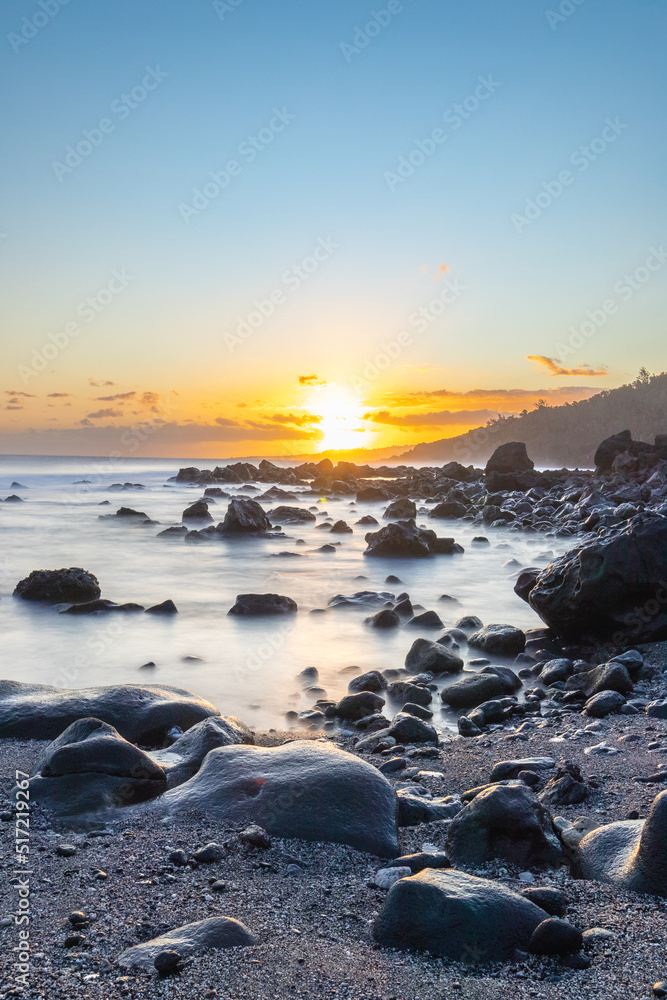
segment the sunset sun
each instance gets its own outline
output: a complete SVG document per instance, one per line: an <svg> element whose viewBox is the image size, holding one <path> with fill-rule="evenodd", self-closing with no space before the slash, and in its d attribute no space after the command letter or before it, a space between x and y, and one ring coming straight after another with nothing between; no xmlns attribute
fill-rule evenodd
<svg viewBox="0 0 667 1000"><path fill-rule="evenodd" d="M318 389L305 406L321 418L317 425L322 433L321 450L333 450L357 448L363 446L364 428L360 405L351 392L331 384Z"/></svg>

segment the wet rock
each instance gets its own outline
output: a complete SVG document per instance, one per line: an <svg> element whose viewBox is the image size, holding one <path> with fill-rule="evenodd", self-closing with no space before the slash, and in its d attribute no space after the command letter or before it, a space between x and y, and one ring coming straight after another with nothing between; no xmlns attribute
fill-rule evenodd
<svg viewBox="0 0 667 1000"><path fill-rule="evenodd" d="M439 629L444 627L443 622L435 611L427 611L413 617L406 625L423 629Z"/></svg>
<svg viewBox="0 0 667 1000"><path fill-rule="evenodd" d="M213 521L213 518L209 511L208 503L204 500L200 499L184 510L182 516L182 520L192 520Z"/></svg>
<svg viewBox="0 0 667 1000"><path fill-rule="evenodd" d="M271 525L261 505L256 500L240 498L235 498L231 500L224 518L217 530L222 534L262 534L269 530Z"/></svg>
<svg viewBox="0 0 667 1000"><path fill-rule="evenodd" d="M160 604L147 608L145 613L160 616L170 616L178 613L178 610L174 603L171 599L167 599Z"/></svg>
<svg viewBox="0 0 667 1000"><path fill-rule="evenodd" d="M464 678L443 689L440 697L444 703L455 709L463 709L477 706L488 700L513 693L521 683L518 678L508 669L493 667L485 667L471 677ZM514 676L514 682L508 675Z"/></svg>
<svg viewBox="0 0 667 1000"><path fill-rule="evenodd" d="M278 615L295 613L298 609L296 602L286 596L274 594L241 594L236 597L236 602L228 612L229 615L248 616Z"/></svg>
<svg viewBox="0 0 667 1000"><path fill-rule="evenodd" d="M305 509L293 506L286 506L282 505L277 507L269 512L269 516L271 523L295 524L302 524L316 521L316 515Z"/></svg>
<svg viewBox="0 0 667 1000"><path fill-rule="evenodd" d="M199 864L208 864L218 862L224 857L225 849L221 844L215 842L211 842L193 852L193 859Z"/></svg>
<svg viewBox="0 0 667 1000"><path fill-rule="evenodd" d="M101 592L97 578L89 572L77 567L73 567L66 569L32 571L29 576L18 583L13 594L25 600L52 603L82 603L99 599Z"/></svg>
<svg viewBox="0 0 667 1000"><path fill-rule="evenodd" d="M565 690L583 692L588 699L599 693L605 691L614 691L624 695L629 694L633 688L633 683L624 665L617 662L610 662L573 675L565 682Z"/></svg>
<svg viewBox="0 0 667 1000"><path fill-rule="evenodd" d="M382 946L423 951L459 962L469 963L501 961L511 958L516 948L526 949L532 934L543 918L544 912L528 900L497 883L450 869L438 870L428 869L399 881L391 888L381 911L373 927L373 936Z"/></svg>
<svg viewBox="0 0 667 1000"><path fill-rule="evenodd" d="M525 443L513 442L499 446L488 460L485 469L485 474L493 473L510 474L522 473L534 469L534 463L528 456Z"/></svg>
<svg viewBox="0 0 667 1000"><path fill-rule="evenodd" d="M468 508L464 504L457 501L444 501L439 503L429 511L429 517L437 519L459 519L464 517L468 512Z"/></svg>
<svg viewBox="0 0 667 1000"><path fill-rule="evenodd" d="M428 687L412 683L408 681L395 681L388 685L387 692L387 696L395 701L404 702L409 701L419 705L425 706L430 704L432 700L432 693Z"/></svg>
<svg viewBox="0 0 667 1000"><path fill-rule="evenodd" d="M560 845L552 829L549 815L531 790L518 784L514 785L494 785L480 792L454 819L448 831L446 853L454 865L481 865L497 858L524 867L542 864L557 864L562 856Z"/></svg>
<svg viewBox="0 0 667 1000"><path fill-rule="evenodd" d="M397 833L397 802L393 788L384 776L373 766L331 744L307 740L291 742L278 747L267 748L230 746L214 749L207 755L199 772L186 783L168 791L155 802L137 808L137 815L146 810L157 815L184 815L201 812L211 819L225 823L257 823L271 836L343 843L362 851L385 857L394 857L398 854Z"/></svg>
<svg viewBox="0 0 667 1000"><path fill-rule="evenodd" d="M366 691L377 693L386 689L387 685L387 680L378 670L373 670L357 676L350 681L348 685L348 691L351 693Z"/></svg>
<svg viewBox="0 0 667 1000"><path fill-rule="evenodd" d="M59 613L64 614L79 616L92 614L117 612L128 613L140 612L145 610L143 606L133 603L128 603L119 605L112 601L105 599L99 599L94 601L86 602L82 604L74 604Z"/></svg>
<svg viewBox="0 0 667 1000"><path fill-rule="evenodd" d="M405 666L409 671L429 671L436 675L447 673L456 673L463 670L464 663L461 657L451 650L438 642L434 642L423 638L417 638L406 655Z"/></svg>
<svg viewBox="0 0 667 1000"><path fill-rule="evenodd" d="M343 520L339 520L334 523L330 529L331 533L341 534L346 533L352 533L353 529Z"/></svg>
<svg viewBox="0 0 667 1000"><path fill-rule="evenodd" d="M480 649L491 655L514 656L524 651L526 642L526 636L522 630L510 625L489 624L474 632L468 639L469 646Z"/></svg>
<svg viewBox="0 0 667 1000"><path fill-rule="evenodd" d="M376 628L395 628L400 626L401 620L396 611L392 609L383 609L372 616L365 619L365 623Z"/></svg>
<svg viewBox="0 0 667 1000"><path fill-rule="evenodd" d="M396 715L388 729L387 734L399 742L406 743L438 743L438 737L435 728L423 720L409 713L400 712Z"/></svg>
<svg viewBox="0 0 667 1000"><path fill-rule="evenodd" d="M418 528L413 519L390 523L376 532L368 532L365 537L368 546L363 555L372 557L425 558L435 554L451 554L463 552L463 548L450 538L438 538L434 531Z"/></svg>
<svg viewBox="0 0 667 1000"><path fill-rule="evenodd" d="M22 739L55 739L70 725L80 719L95 718L112 725L127 741L145 746L162 746L168 731L176 724L184 731L206 718L220 714L215 706L184 689L162 685L122 685L73 690L15 681L0 681L0 738L11 737Z"/></svg>
<svg viewBox="0 0 667 1000"><path fill-rule="evenodd" d="M401 856L393 861L392 865L398 867L406 867L410 869L411 874L416 874L423 870L428 868L432 869L449 868L450 864L444 853L438 853L421 852L413 854Z"/></svg>
<svg viewBox="0 0 667 1000"><path fill-rule="evenodd" d="M356 693L350 694L342 698L335 707L335 713L340 718L349 721L356 721L381 710L385 703L384 699L377 694L368 690L362 690Z"/></svg>
<svg viewBox="0 0 667 1000"><path fill-rule="evenodd" d="M416 506L414 502L406 498L400 498L390 503L384 512L383 517L386 519L400 520L405 519L416 518L417 514Z"/></svg>
<svg viewBox="0 0 667 1000"><path fill-rule="evenodd" d="M664 851L667 838L667 791L663 791L654 800L646 820L621 821L599 827L581 839L577 856L577 865L582 877L612 884L625 891L667 896L667 856Z"/></svg>
<svg viewBox="0 0 667 1000"><path fill-rule="evenodd" d="M579 951L583 945L582 932L567 921L557 917L550 917L540 923L533 933L528 944L528 949L531 953L539 955L555 955L570 952Z"/></svg>
<svg viewBox="0 0 667 1000"><path fill-rule="evenodd" d="M581 713L593 718L603 718L613 713L618 713L626 701L625 697L616 691L604 690L586 700Z"/></svg>
<svg viewBox="0 0 667 1000"><path fill-rule="evenodd" d="M35 767L34 774L30 781L30 795L32 800L62 816L97 812L101 810L127 806L153 798L163 793L167 787L165 772L149 755L123 738L114 727L96 718L84 718L73 723L49 746Z"/></svg>
<svg viewBox="0 0 667 1000"><path fill-rule="evenodd" d="M225 917L212 917L207 919L184 925L158 937L126 949L117 959L118 965L129 968L141 968L149 970L154 967L155 960L159 954L167 950L174 951L182 959L201 952L215 949L235 947L247 947L255 944L255 939L246 926L238 920Z"/></svg>
<svg viewBox="0 0 667 1000"><path fill-rule="evenodd" d="M168 787L172 788L188 780L198 771L204 759L209 752L217 747L241 744L254 745L254 736L248 727L238 719L230 716L224 717L211 716L194 725L181 735L167 748L151 752L150 756L165 772Z"/></svg>

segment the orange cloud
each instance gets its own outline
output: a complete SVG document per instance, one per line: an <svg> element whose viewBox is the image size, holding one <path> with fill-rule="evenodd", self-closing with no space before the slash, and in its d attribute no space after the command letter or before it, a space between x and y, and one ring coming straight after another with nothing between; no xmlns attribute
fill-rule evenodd
<svg viewBox="0 0 667 1000"><path fill-rule="evenodd" d="M557 359L540 355L527 356L527 360L535 362L538 367L542 367L552 376L563 376L602 377L608 375L608 368L604 365L596 369L586 364L573 368L567 368L560 365Z"/></svg>

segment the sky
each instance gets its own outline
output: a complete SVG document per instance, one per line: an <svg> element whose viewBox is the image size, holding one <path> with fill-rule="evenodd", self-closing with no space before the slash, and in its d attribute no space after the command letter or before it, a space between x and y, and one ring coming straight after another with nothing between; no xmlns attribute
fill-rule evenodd
<svg viewBox="0 0 667 1000"><path fill-rule="evenodd" d="M504 413L579 399L633 379L639 367L664 370L664 296L667 279L664 109L666 0L379 0L375 5L359 0L140 0L122 5L96 0L4 0L0 12L1 127L0 276L4 306L0 329L0 452L11 454L132 454L204 457L307 454L330 449L398 449L457 434Z"/></svg>

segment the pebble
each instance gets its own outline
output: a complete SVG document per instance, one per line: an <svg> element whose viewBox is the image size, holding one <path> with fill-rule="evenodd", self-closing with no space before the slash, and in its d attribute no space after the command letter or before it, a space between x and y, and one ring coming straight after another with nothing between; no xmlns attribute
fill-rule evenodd
<svg viewBox="0 0 667 1000"><path fill-rule="evenodd" d="M58 844L55 850L56 855L63 857L73 857L76 853L76 846L69 844Z"/></svg>

